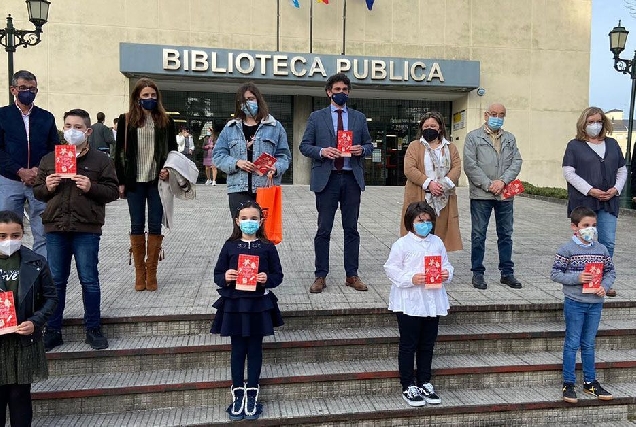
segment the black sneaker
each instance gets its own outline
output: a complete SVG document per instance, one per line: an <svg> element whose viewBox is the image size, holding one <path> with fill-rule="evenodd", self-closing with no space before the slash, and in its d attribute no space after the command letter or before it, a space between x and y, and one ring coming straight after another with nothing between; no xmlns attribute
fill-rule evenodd
<svg viewBox="0 0 636 427"><path fill-rule="evenodd" d="M565 402L572 403L577 403L578 401L576 393L574 388L574 384L570 383L564 383L563 386L563 399Z"/></svg>
<svg viewBox="0 0 636 427"><path fill-rule="evenodd" d="M63 341L61 331L54 330L47 328L46 329L43 336L43 341L45 349L47 352L58 346L62 345Z"/></svg>
<svg viewBox="0 0 636 427"><path fill-rule="evenodd" d="M436 405L441 403L441 399L436 393L432 384L430 383L424 383L420 388L420 392L423 397L428 404Z"/></svg>
<svg viewBox="0 0 636 427"><path fill-rule="evenodd" d="M108 343L107 339L103 334L100 327L99 328L91 329L87 330L86 334L86 338L85 342L90 345L93 349L98 350L104 349L108 348Z"/></svg>
<svg viewBox="0 0 636 427"><path fill-rule="evenodd" d="M402 392L402 396L405 401L411 406L417 407L418 406L426 406L426 401L424 397L421 393L419 387L415 386L416 385L412 385Z"/></svg>
<svg viewBox="0 0 636 427"><path fill-rule="evenodd" d="M583 389L585 393L592 395L596 397L600 400L613 400L613 395L606 390L601 386L597 380L596 380L592 382L585 382L583 385Z"/></svg>

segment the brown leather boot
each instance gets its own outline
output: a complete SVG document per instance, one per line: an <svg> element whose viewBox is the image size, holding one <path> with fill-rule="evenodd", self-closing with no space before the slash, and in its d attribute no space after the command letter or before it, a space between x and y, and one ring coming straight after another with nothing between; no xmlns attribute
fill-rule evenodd
<svg viewBox="0 0 636 427"><path fill-rule="evenodd" d="M146 284L145 289L149 291L157 291L157 275L158 260L163 259L162 254L162 248L161 246L164 235L158 235L148 234L148 250L146 264Z"/></svg>
<svg viewBox="0 0 636 427"><path fill-rule="evenodd" d="M131 255L134 260L135 270L135 291L144 291L146 288L146 239L145 235L130 235L131 246L129 250L129 266L131 262L130 257Z"/></svg>

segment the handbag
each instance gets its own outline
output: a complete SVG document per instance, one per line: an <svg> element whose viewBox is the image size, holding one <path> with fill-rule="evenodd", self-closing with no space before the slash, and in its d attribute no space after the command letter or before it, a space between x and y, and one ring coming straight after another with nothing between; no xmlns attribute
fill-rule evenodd
<svg viewBox="0 0 636 427"><path fill-rule="evenodd" d="M270 186L257 188L256 193L256 201L263 211L264 227L265 234L268 240L275 244L279 244L282 240L282 190L281 186L275 185L269 185Z"/></svg>

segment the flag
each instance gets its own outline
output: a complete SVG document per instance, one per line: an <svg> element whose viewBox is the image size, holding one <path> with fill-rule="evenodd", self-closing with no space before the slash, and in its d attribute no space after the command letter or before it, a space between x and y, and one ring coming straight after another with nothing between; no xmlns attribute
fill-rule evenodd
<svg viewBox="0 0 636 427"><path fill-rule="evenodd" d="M372 10L373 5L375 0L366 0L366 2L368 10Z"/></svg>
<svg viewBox="0 0 636 427"><path fill-rule="evenodd" d="M300 8L299 0L290 0L292 5L297 8Z"/></svg>
<svg viewBox="0 0 636 427"><path fill-rule="evenodd" d="M318 3L323 3L328 5L329 4L329 0L317 0Z"/></svg>

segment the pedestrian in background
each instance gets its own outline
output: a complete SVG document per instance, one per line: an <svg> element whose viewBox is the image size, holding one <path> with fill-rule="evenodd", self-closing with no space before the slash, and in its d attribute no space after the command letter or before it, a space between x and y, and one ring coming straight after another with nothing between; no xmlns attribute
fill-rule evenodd
<svg viewBox="0 0 636 427"><path fill-rule="evenodd" d="M217 169L214 163L213 158L213 151L217 138L217 130L214 126L210 126L206 133L205 145L202 147L205 151L205 155L203 160L203 164L205 167L206 176L206 180L205 185L211 185L216 186Z"/></svg>
<svg viewBox="0 0 636 427"><path fill-rule="evenodd" d="M109 155L114 151L115 138L111 129L104 124L105 118L105 114L102 112L97 112L97 122L91 126L92 131L89 138L89 144L93 147Z"/></svg>
<svg viewBox="0 0 636 427"><path fill-rule="evenodd" d="M161 101L161 94L155 82L147 78L141 78L136 84L130 96L129 111L119 117L117 132L115 160L120 196L127 198L131 222L130 240L131 246L130 252L134 260L135 268L135 290L140 291L146 290L157 291L157 270L163 237L161 228L163 213L163 209L158 190L158 180L169 180L169 171L163 167L169 151L177 150L176 134L174 122L166 113ZM146 246L146 207L148 215L148 237Z"/></svg>

